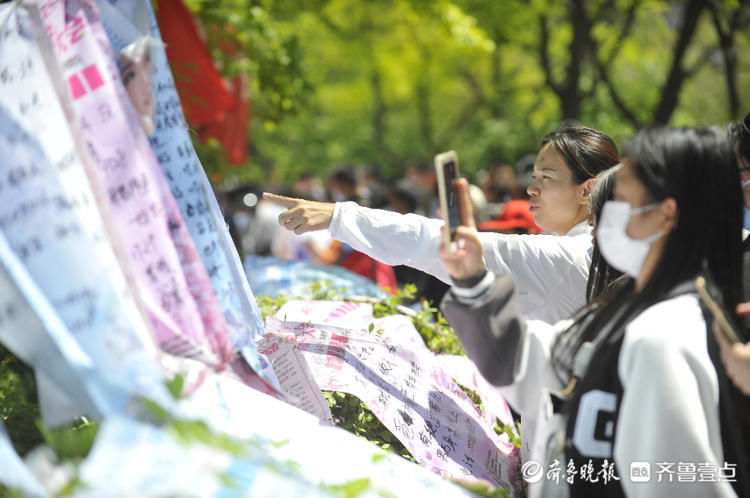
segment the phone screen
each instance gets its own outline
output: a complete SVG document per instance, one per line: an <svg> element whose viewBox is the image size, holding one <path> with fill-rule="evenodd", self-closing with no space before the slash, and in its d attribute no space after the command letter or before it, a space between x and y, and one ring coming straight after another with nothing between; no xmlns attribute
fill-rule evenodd
<svg viewBox="0 0 750 498"><path fill-rule="evenodd" d="M454 161L445 162L443 167L446 197L447 218L452 231L460 224L460 217L456 193L452 182L457 178L456 165Z"/></svg>
<svg viewBox="0 0 750 498"><path fill-rule="evenodd" d="M452 240L456 228L460 223L460 215L458 198L453 183L459 176L459 172L458 157L454 150L435 155L435 165L438 184L438 190L441 214L446 228L443 232L443 243L449 245Z"/></svg>

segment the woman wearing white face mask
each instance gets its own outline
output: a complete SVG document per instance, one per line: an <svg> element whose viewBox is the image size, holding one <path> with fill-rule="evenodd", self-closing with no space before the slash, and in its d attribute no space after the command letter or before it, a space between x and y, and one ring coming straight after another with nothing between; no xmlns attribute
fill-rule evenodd
<svg viewBox="0 0 750 498"><path fill-rule="evenodd" d="M639 132L630 142L629 153L617 177L614 202L606 204L597 228L598 245L610 264L630 276L601 300L592 302L573 319L552 326L519 318L511 281L486 274L480 251L481 243L471 227L460 227L458 234L464 248L453 254L441 247L441 259L457 284L471 287L453 290L444 300L441 309L458 334L467 352L488 380L498 386L509 403L523 416L530 414L538 424L531 457L524 466L530 496L626 496L665 497L748 496L747 471L729 397L729 385L716 355L716 347L692 284L705 261L723 293L726 305L734 306L740 297L740 250L741 198L737 168L726 135L717 130L658 129ZM560 469L562 486L548 480L549 465ZM716 479L706 478L713 468Z"/></svg>
<svg viewBox="0 0 750 498"><path fill-rule="evenodd" d="M511 275L518 287L523 316L552 323L570 316L585 304L592 248L588 218L588 200L595 183L594 176L620 162L616 144L605 134L589 127L568 125L543 137L533 172L533 181L528 188L529 202L536 224L545 230L559 235L511 235L492 233L480 233L487 266L495 273ZM288 210L279 216L280 225L299 234L313 230L328 229L333 237L370 256L389 265L405 265L416 268L450 283L450 277L443 269L437 254L441 239L442 221L412 214L402 215L381 210L368 209L351 202L335 203L318 203L265 194L265 198L284 205Z"/></svg>

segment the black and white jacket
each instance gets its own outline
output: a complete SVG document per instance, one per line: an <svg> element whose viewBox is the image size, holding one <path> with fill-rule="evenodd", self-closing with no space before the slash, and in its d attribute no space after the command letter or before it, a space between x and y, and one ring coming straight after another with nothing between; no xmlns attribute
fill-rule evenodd
<svg viewBox="0 0 750 498"><path fill-rule="evenodd" d="M482 281L469 288L454 287L443 300L442 311L456 331L469 356L488 380L498 387L513 408L536 426L531 440L524 434L524 442L530 449L527 462L539 462L543 475L536 482L529 482L529 496L569 496L707 497L736 496L727 476L731 475L732 467L725 468L719 415L719 386L717 374L708 352L705 320L697 297L692 294L679 295L652 305L630 320L614 342L598 344L591 354L586 371L562 413L554 399L565 387L552 370L550 363L550 349L557 335L569 327L570 320L551 325L537 321L524 321L519 316L511 278L487 274ZM581 479L581 466L590 462L593 472L587 480ZM614 472L606 477L601 473L606 462L615 464ZM564 482L570 461L577 474L569 474L573 485ZM561 468L559 484L555 483L554 460ZM598 487L590 488L589 480L599 479Z"/></svg>

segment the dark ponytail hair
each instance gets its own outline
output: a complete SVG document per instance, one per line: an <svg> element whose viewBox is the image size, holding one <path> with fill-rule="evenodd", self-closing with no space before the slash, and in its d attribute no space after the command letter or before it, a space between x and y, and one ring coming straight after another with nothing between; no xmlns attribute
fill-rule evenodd
<svg viewBox="0 0 750 498"><path fill-rule="evenodd" d="M573 180L576 184L580 184L620 162L617 146L611 138L602 132L585 126L574 124L563 124L560 128L544 136L541 141L540 148L550 145L562 156L573 175Z"/></svg>
<svg viewBox="0 0 750 498"><path fill-rule="evenodd" d="M684 128L656 128L639 131L629 142L627 158L634 165L635 173L655 202L670 198L676 199L678 214L677 222L666 238L663 255L642 291L635 294L633 279L626 278L602 299L590 303L578 314L572 326L557 337L552 349L552 366L564 383L572 376L573 360L582 343L593 340L604 325L616 320L608 330L615 332L628 320L647 307L665 297L675 286L700 274L704 260L722 292L727 309L733 310L741 297L742 256L741 251L742 197L736 161L727 134L715 128L704 129Z"/></svg>
<svg viewBox="0 0 750 498"><path fill-rule="evenodd" d="M593 245L592 257L586 291L587 303L600 296L618 278L622 276L622 272L610 266L601 254L595 241ZM618 164L596 175L596 185L591 193L589 209L590 214L598 223L605 202L613 199L616 174L622 164Z"/></svg>

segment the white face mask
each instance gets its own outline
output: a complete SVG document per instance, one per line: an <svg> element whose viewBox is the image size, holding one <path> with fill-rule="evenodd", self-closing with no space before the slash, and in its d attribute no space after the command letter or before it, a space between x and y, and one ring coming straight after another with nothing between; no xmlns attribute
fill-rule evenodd
<svg viewBox="0 0 750 498"><path fill-rule="evenodd" d="M626 234L626 230L630 217L635 214L651 211L657 207L658 203L651 204L633 209L627 201L607 201L603 207L601 215L596 228L596 236L599 248L607 262L613 267L632 277L636 277L640 272L651 244L663 236L660 232L643 239L634 239Z"/></svg>
<svg viewBox="0 0 750 498"><path fill-rule="evenodd" d="M743 191L749 184L750 186L750 180L743 180L745 181L741 181L741 186Z"/></svg>

